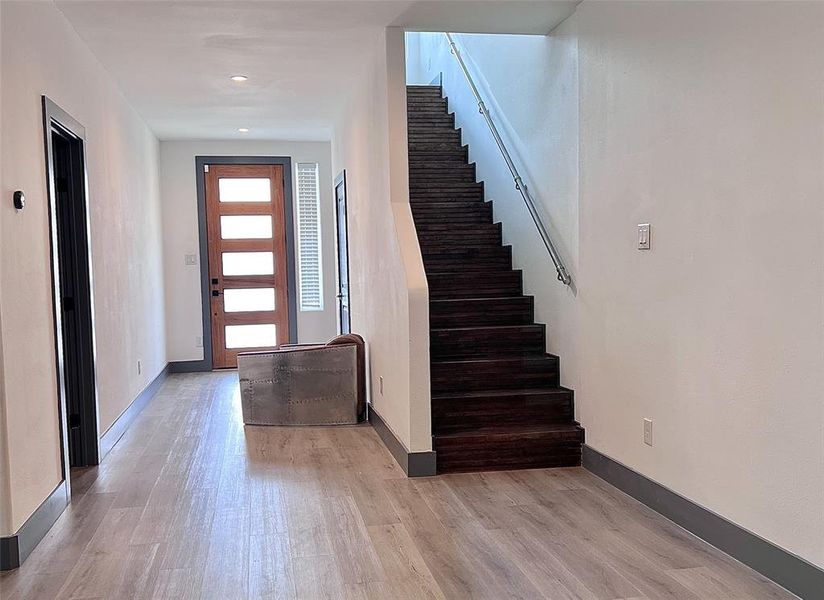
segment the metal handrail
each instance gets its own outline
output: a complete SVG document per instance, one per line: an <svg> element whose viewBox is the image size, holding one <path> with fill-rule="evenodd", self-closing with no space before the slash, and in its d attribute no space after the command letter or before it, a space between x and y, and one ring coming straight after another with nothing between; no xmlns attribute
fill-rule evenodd
<svg viewBox="0 0 824 600"><path fill-rule="evenodd" d="M520 193L538 231L556 268L558 280L568 286L571 282L571 278L566 269L539 214L534 201L519 173L478 90L470 73L450 33L445 33L451 49L451 53L455 56L477 102L479 111L483 116L508 167L515 183L515 187Z"/></svg>

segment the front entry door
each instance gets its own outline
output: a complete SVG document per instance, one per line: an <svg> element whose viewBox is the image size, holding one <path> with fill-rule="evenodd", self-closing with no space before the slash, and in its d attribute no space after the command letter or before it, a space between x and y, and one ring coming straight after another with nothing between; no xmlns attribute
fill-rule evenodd
<svg viewBox="0 0 824 600"><path fill-rule="evenodd" d="M335 183L335 192L337 212L337 236L338 276L339 288L338 292L340 327L340 334L347 334L351 332L349 301L348 237L345 173L341 173Z"/></svg>
<svg viewBox="0 0 824 600"><path fill-rule="evenodd" d="M243 351L272 350L289 341L286 238L283 167L279 165L208 165L205 179L212 333L212 363L214 368L233 368L237 366L237 353Z"/></svg>

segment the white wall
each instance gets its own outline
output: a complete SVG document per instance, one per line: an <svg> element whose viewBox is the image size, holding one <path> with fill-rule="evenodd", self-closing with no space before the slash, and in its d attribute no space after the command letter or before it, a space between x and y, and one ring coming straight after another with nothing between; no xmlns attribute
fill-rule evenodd
<svg viewBox="0 0 824 600"><path fill-rule="evenodd" d="M525 234L509 233L516 246L516 262L526 269L527 290L538 294L539 317L550 322L566 317L569 299L578 313L577 333L558 347L568 382L570 356L576 364L576 407L590 446L819 566L824 566L824 370L824 202L824 4L814 3L583 2L574 16L525 56L529 43L509 40L464 41L496 96L493 104L528 171L532 185L557 228L576 227L568 185L553 186L543 170L567 172L555 162L569 160L564 125L545 126L570 111L571 61L577 40L579 181L577 251L574 231L563 231L565 257L573 258L577 296L562 299L540 287L530 257L533 245ZM635 250L637 223L653 223L652 251ZM493 181L501 175L482 160L484 149L472 149L481 178ZM654 419L654 447L642 444L642 418ZM510 233L520 231L517 219L495 206ZM476 107L464 101L457 108L465 124ZM569 48L547 64L547 51L557 45ZM552 206L559 187L567 198ZM556 143L560 160L547 150ZM531 73L533 63L544 73Z"/></svg>
<svg viewBox="0 0 824 600"><path fill-rule="evenodd" d="M582 362L579 398L588 444L819 566L824 566L824 379L824 201L824 5L817 3L586 3L578 9L581 110L580 345ZM637 222L653 224L652 252L634 249ZM642 417L654 418L655 447L642 444Z"/></svg>
<svg viewBox="0 0 824 600"><path fill-rule="evenodd" d="M409 204L404 53L403 31L389 28L375 39L373 56L360 73L353 72L353 88L357 90L335 128L333 139L333 162L335 173L346 168L349 235L351 314L353 331L362 334L369 345L371 404L397 437L412 451L431 450L429 379L428 289ZM383 376L384 393L379 392L379 380Z"/></svg>
<svg viewBox="0 0 824 600"><path fill-rule="evenodd" d="M300 343L323 342L334 336L337 330L335 233L335 209L333 195L333 177L329 142L258 141L239 140L235 141L163 141L160 145L160 170L163 213L164 263L165 268L167 353L169 361L201 360L204 350L196 345L196 338L203 337L201 296L200 265L186 266L184 260L186 254L199 254L195 156L290 156L294 165L298 162L316 162L319 166L324 311L298 311L298 335ZM297 224L295 178L293 173L293 201L294 223Z"/></svg>
<svg viewBox="0 0 824 600"><path fill-rule="evenodd" d="M48 217L40 94L45 94L86 126L87 156L93 266L100 429L104 431L166 364L159 194L157 169L158 141L127 103L110 78L52 3L26 2L0 4L2 15L2 203L0 207L0 310L2 314L3 378L11 498L3 533L15 532L61 480L52 311ZM15 213L10 198L15 189L24 189L28 200L25 212ZM137 373L137 360L143 361L142 375Z"/></svg>

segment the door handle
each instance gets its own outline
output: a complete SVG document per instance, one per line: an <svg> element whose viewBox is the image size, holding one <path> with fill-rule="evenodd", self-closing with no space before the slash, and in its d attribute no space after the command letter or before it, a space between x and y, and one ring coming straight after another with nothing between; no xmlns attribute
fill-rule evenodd
<svg viewBox="0 0 824 600"><path fill-rule="evenodd" d="M212 290L212 296L216 297L222 294L222 291L218 290Z"/></svg>

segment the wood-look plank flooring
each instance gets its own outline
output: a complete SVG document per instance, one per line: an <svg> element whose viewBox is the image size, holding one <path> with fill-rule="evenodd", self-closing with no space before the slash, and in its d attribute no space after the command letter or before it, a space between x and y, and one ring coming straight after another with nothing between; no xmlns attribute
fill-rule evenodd
<svg viewBox="0 0 824 600"><path fill-rule="evenodd" d="M303 428L243 427L236 373L173 375L100 466L74 473L72 504L21 568L0 576L0 596L4 600L64 598L200 598L233 599L255 598L454 599L471 598L578 599L790 599L791 595L580 468L463 474L408 480L370 427Z"/></svg>

